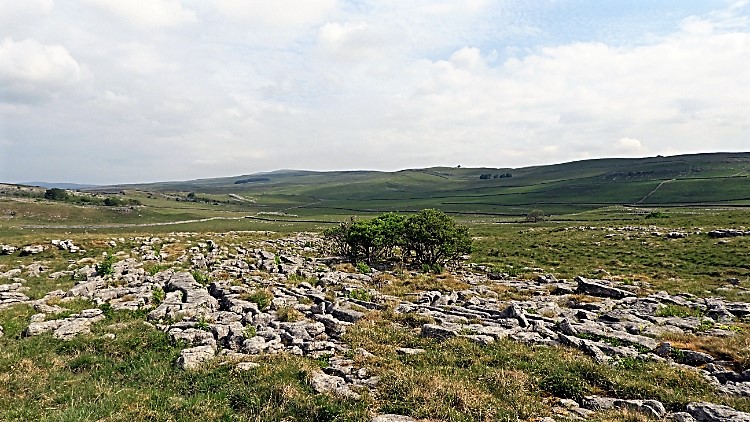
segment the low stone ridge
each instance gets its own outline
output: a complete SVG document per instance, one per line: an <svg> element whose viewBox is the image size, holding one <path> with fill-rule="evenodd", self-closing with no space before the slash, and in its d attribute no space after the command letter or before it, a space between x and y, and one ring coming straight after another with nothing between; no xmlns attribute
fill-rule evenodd
<svg viewBox="0 0 750 422"><path fill-rule="evenodd" d="M81 298L119 310L151 309L146 319L184 348L176 364L187 370L194 370L216 358L235 360L238 370L250 370L257 364L244 360L256 355L283 352L315 358L328 357L329 366L308 376L311 387L318 392L357 398L364 389L376 393L379 380L347 357L365 350L350 350L340 338L372 309L382 309L386 302L392 305L395 313L415 315L427 322L418 329L422 336L443 340L457 336L484 345L506 338L523 343L577 348L601 362L616 362L624 358L661 361L693 368L726 394L750 397L750 371L736 373L709 354L680 348L654 339L665 333L685 333L733 336L727 324L750 315L750 304L714 298L701 299L688 294L672 295L662 292L645 295L637 287L606 280L578 278L571 282L546 275L533 280L521 280L485 273L481 267L455 270L453 276L470 287L460 291L431 291L416 293L409 301L383 295L370 287L376 274L355 274L337 270L335 257L313 257L322 240L314 236L300 235L290 238L226 247L209 240L188 248L166 261L187 270L163 270L151 275L143 269L143 261L166 259L165 244L179 244L179 237L134 239L141 243L131 251L137 258L121 256L112 266L112 275L98 275L93 262L80 261L66 271L49 274L50 278L70 275L78 280L70 290L52 292L35 302L23 294L25 281L17 276L48 271L44 266L10 269L0 276L13 282L0 285L0 308L20 303L31 304L37 312L24 334L28 336L49 333L64 340L89 331L92 324L105 318L100 309L90 309L56 320L62 308L46 303L52 299L63 301ZM580 403L568 403L571 414L583 417L602 409L627 409L655 419L668 415L663 405L655 400L624 400L617 398L588 397ZM708 404L694 404L675 416L714 421L731 411L743 418L744 414ZM491 286L528 293L527 300L501 300ZM663 310L677 305L702 316L672 316ZM420 349L399 348L396 353L410 355L426 352ZM195 271L208 275L196 279ZM113 239L115 246L125 240Z"/></svg>
<svg viewBox="0 0 750 422"><path fill-rule="evenodd" d="M35 336L50 332L53 332L53 337L64 340L69 340L80 334L90 333L90 329L91 325L104 319L105 317L101 309L96 308L92 309L87 309L63 319L58 319L46 320L47 314L41 313L32 316L32 321L22 334L25 336Z"/></svg>
<svg viewBox="0 0 750 422"><path fill-rule="evenodd" d="M585 409L595 410L624 409L639 413L652 418L659 419L663 418L667 414L666 409L661 402L654 400L626 400L593 396L583 398L582 405Z"/></svg>

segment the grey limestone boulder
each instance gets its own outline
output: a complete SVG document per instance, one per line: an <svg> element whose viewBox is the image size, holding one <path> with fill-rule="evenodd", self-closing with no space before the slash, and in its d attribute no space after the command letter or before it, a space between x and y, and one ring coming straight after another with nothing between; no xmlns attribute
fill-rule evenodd
<svg viewBox="0 0 750 422"><path fill-rule="evenodd" d="M353 323L362 318L365 315L361 312L357 311L351 309L338 307L334 307L331 312L332 316L341 321Z"/></svg>
<svg viewBox="0 0 750 422"><path fill-rule="evenodd" d="M62 324L63 320L48 320L50 321L31 322L26 328L23 332L23 336L35 336L54 331L56 329Z"/></svg>
<svg viewBox="0 0 750 422"><path fill-rule="evenodd" d="M379 415L372 418L370 422L416 422L416 419L407 416L391 414L385 414L383 415Z"/></svg>
<svg viewBox="0 0 750 422"><path fill-rule="evenodd" d="M323 372L315 372L312 376L310 381L314 390L319 393L325 393L355 399L359 399L360 395L350 389L343 378L336 376L326 374Z"/></svg>
<svg viewBox="0 0 750 422"><path fill-rule="evenodd" d="M660 419L666 415L666 410L661 402L654 400L627 400L594 396L586 396L582 401L582 407L592 410L625 409L643 414L650 417Z"/></svg>
<svg viewBox="0 0 750 422"><path fill-rule="evenodd" d="M600 297L605 297L619 299L636 296L634 293L613 287L607 282L603 280L592 279L588 279L578 276L575 280L579 283L575 292Z"/></svg>
<svg viewBox="0 0 750 422"><path fill-rule="evenodd" d="M457 330L447 327L442 326L435 324L424 324L421 328L421 336L424 337L440 339L446 339L454 337L458 334Z"/></svg>
<svg viewBox="0 0 750 422"><path fill-rule="evenodd" d="M750 414L748 413L738 411L730 407L716 404L701 402L689 403L687 406L687 410L698 422L750 422Z"/></svg>
<svg viewBox="0 0 750 422"><path fill-rule="evenodd" d="M208 345L214 347L216 346L216 341L212 332L209 332L194 328L188 328L186 329L170 329L168 333L171 339L176 342L181 341L190 346L197 346Z"/></svg>
<svg viewBox="0 0 750 422"><path fill-rule="evenodd" d="M198 368L206 362L213 358L215 355L215 348L206 345L202 346L198 346L182 350L176 364L181 368L187 370L193 370Z"/></svg>
<svg viewBox="0 0 750 422"><path fill-rule="evenodd" d="M6 245L2 244L4 245L0 245L0 255L9 255L14 253L17 249L16 247L10 245Z"/></svg>

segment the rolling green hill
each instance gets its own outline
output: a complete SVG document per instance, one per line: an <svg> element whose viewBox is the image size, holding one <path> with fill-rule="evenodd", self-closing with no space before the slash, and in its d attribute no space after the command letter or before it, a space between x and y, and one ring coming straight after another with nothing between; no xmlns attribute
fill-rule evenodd
<svg viewBox="0 0 750 422"><path fill-rule="evenodd" d="M707 205L740 206L750 205L750 153L715 153L631 159L595 159L551 165L520 168L452 168L442 167L404 170L395 172L353 171L316 172L291 170L223 178L129 186L121 188L160 192L194 192L199 196L219 201L228 198L230 194L253 199L244 206L278 212L293 209L296 215L344 214L411 210L433 207L452 213L513 215L521 215L536 207L550 213L560 214L614 205L635 205L645 207L698 206Z"/></svg>
<svg viewBox="0 0 750 422"><path fill-rule="evenodd" d="M0 230L59 228L75 229L166 226L179 222L184 229L204 227L253 230L283 227L303 230L341 221L352 215L370 216L389 211L409 212L427 208L436 208L464 219L494 221L516 220L536 208L558 219L575 219L577 213L616 207L629 213L676 207L750 208L750 153L714 153L634 159L595 159L553 165L518 168L446 168L411 169L394 172L356 171L311 172L291 170L200 180L100 187L70 194L70 200L66 202L44 200L44 189L0 184ZM136 206L96 206L109 197L117 204L141 204Z"/></svg>

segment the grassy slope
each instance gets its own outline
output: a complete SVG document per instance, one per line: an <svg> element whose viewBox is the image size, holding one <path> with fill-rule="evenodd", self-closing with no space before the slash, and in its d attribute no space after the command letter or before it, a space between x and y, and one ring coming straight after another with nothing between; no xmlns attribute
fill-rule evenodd
<svg viewBox="0 0 750 422"><path fill-rule="evenodd" d="M750 204L750 183L747 177L750 166L750 153L690 155L636 159L602 159L516 169L497 169L439 168L408 170L390 173L380 172L285 172L263 175L271 181L235 185L234 181L248 176L187 182L149 185L148 189L193 191L222 196L233 193L256 199L256 205L275 210L298 206L312 211L298 211L307 215L404 210L434 207L457 213L486 213L521 215L533 208L540 208L549 213L564 213L619 204L639 204L643 206L670 206L686 204ZM481 174L502 174L511 172L514 177L483 180L478 179Z"/></svg>

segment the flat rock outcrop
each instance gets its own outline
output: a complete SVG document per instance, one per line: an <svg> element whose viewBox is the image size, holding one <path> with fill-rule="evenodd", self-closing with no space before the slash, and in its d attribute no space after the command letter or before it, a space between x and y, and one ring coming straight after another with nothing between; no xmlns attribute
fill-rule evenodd
<svg viewBox="0 0 750 422"><path fill-rule="evenodd" d="M654 360L692 368L714 384L717 390L729 395L750 397L750 371L738 372L706 352L682 348L659 339L664 333L732 336L731 323L750 316L750 304L715 298L698 298L688 294L648 293L646 289L616 281L578 277L572 281L558 279L549 273L529 281L486 272L479 268L455 270L453 276L467 286L464 290L417 292L406 299L383 295L372 287L382 274L354 274L336 268L336 258L310 256L319 238L302 235L291 238L224 247L209 239L190 246L170 258L174 268L151 273L143 270L143 260L165 260L165 245L179 238L136 238L130 255L121 256L113 263L111 274L97 274L95 263L82 261L66 269L50 274L50 278L69 276L79 279L71 289L51 293L43 299L32 302L24 293L23 273L40 274L49 270L42 266L7 269L0 277L12 281L0 286L0 308L26 302L38 311L23 334L29 336L51 333L55 338L66 339L89 332L91 325L105 318L101 309L93 308L59 319L62 308L49 299L64 300L83 299L117 310L150 310L146 319L184 348L175 365L193 371L217 358L251 357L262 354L285 353L329 360L328 366L308 376L311 387L318 392L357 399L364 389L376 393L379 379L356 365L352 355L366 351L353 351L340 339L351 327L374 310L386 309L405 319L410 318L421 336L443 341L457 336L484 346L503 339L544 346L576 348L600 362L615 364L624 359ZM618 398L590 397L569 405L575 415L584 416L598 410L623 409L659 419L669 416L663 405L656 400L626 400ZM746 414L708 403L694 403L674 416L703 421L745 420ZM421 349L402 347L395 352L404 356L426 353ZM251 370L257 363L237 358L238 370ZM401 415L381 415L372 420L412 420ZM504 300L496 291L518 292L514 300ZM116 246L125 240L112 239ZM683 311L676 316L675 306ZM61 249L71 252L69 244Z"/></svg>

